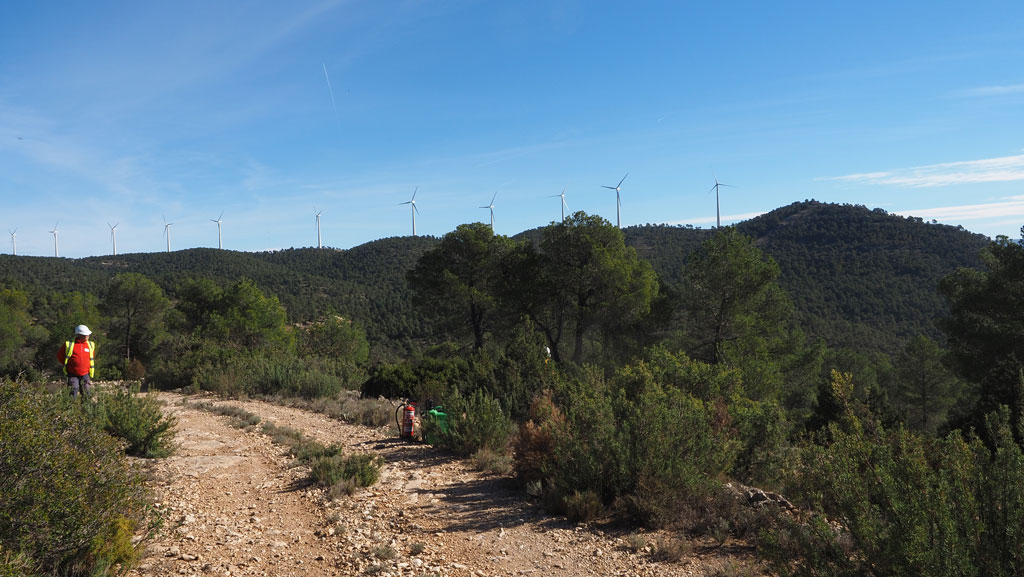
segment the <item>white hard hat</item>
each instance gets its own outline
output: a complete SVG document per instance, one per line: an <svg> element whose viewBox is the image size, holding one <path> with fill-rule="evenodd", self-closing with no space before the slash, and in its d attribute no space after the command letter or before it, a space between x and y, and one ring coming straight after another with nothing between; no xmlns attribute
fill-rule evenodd
<svg viewBox="0 0 1024 577"><path fill-rule="evenodd" d="M90 329L85 325L78 325L75 329L75 335L82 335L87 336L91 334Z"/></svg>

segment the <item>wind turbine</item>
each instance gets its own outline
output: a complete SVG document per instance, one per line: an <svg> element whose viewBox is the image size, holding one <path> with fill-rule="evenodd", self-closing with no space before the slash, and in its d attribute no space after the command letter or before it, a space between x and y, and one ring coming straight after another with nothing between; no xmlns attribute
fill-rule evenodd
<svg viewBox="0 0 1024 577"><path fill-rule="evenodd" d="M12 255L16 256L17 255L16 246L16 234L17 228L13 229L13 230L9 229L10 235L11 233L12 249Z"/></svg>
<svg viewBox="0 0 1024 577"><path fill-rule="evenodd" d="M418 191L418 186L414 189L414 193L410 201L399 203L400 205L404 205L408 204L411 205L412 221L412 231L414 238L416 235L416 215L418 212L418 208L416 207L415 198L416 194Z"/></svg>
<svg viewBox="0 0 1024 577"><path fill-rule="evenodd" d="M717 175L714 176L715 183L708 192L708 195L713 189L716 194L716 227L719 228L721 227L720 218L720 205L719 188L724 186L725 187L732 187L732 185L721 183L717 180Z"/></svg>
<svg viewBox="0 0 1024 577"><path fill-rule="evenodd" d="M563 187L563 190L560 195L550 195L549 198L557 197L561 197L561 209L562 221L566 220L565 219L565 212L568 208L565 199L565 193L566 187Z"/></svg>
<svg viewBox="0 0 1024 577"><path fill-rule="evenodd" d="M59 257L58 234L58 226L59 222L58 220L53 229L49 232L54 235L55 251L55 257Z"/></svg>
<svg viewBox="0 0 1024 577"><path fill-rule="evenodd" d="M116 248L116 229L119 224L119 222L111 226L108 221L108 227L110 227L111 233L112 249L112 253L115 257L117 255Z"/></svg>
<svg viewBox="0 0 1024 577"><path fill-rule="evenodd" d="M628 171L615 187L607 186L602 186L608 189L615 190L616 194L617 208L617 219L616 224L618 228L621 228L620 219L621 204L620 195L621 185L628 175Z"/></svg>
<svg viewBox="0 0 1024 577"><path fill-rule="evenodd" d="M171 252L170 245L170 227L175 223L167 223L164 217L164 235L166 238L167 253Z"/></svg>
<svg viewBox="0 0 1024 577"><path fill-rule="evenodd" d="M222 250L222 245L221 224L222 222L223 210L218 219L211 219L211 222L216 222L218 229L218 248Z"/></svg>
<svg viewBox="0 0 1024 577"><path fill-rule="evenodd" d="M478 208L489 209L490 211L490 224L493 234L494 226L494 206L493 202L496 197L497 192L495 192L489 205L480 207Z"/></svg>
<svg viewBox="0 0 1024 577"><path fill-rule="evenodd" d="M316 211L316 208L314 207L316 223L317 233L317 243L318 249L322 247L321 241L320 222L320 218L322 211Z"/></svg>

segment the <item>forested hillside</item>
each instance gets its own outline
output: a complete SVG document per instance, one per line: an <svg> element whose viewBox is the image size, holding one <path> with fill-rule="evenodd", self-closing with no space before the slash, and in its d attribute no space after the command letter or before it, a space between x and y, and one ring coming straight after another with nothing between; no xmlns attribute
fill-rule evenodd
<svg viewBox="0 0 1024 577"><path fill-rule="evenodd" d="M786 206L736 226L781 266L780 284L793 299L799 321L810 334L825 338L829 345L893 352L916 333L939 338L933 321L945 315L945 306L936 289L939 280L959 267L977 267L986 238L958 228L927 223L857 206L828 204L811 201ZM348 250L291 249L277 252L247 253L202 248L163 253L146 253L72 259L0 255L0 282L25 289L38 298L51 291L102 294L114 273L139 272L156 281L172 298L184 278L207 278L226 283L245 276L281 301L291 322L305 322L333 312L362 322L371 341L393 352L408 351L433 334L421 312L413 308L405 276L423 253L439 241L430 237L394 237L371 242ZM687 256L711 235L711 230L647 224L624 229L626 243L651 264L664 283L678 284ZM522 232L517 238L539 239L539 230Z"/></svg>
<svg viewBox="0 0 1024 577"><path fill-rule="evenodd" d="M947 308L938 290L939 280L960 267L980 268L980 252L990 239L957 227L926 223L917 218L905 218L858 206L804 202L787 206L742 224L738 230L755 238L755 244L774 257L781 267L780 283L793 299L801 322L812 333L824 336L831 346L858 348L871 344L891 353L914 335L923 334L938 340L940 333L934 322L947 315Z"/></svg>
<svg viewBox="0 0 1024 577"><path fill-rule="evenodd" d="M979 251L987 244L988 238L957 227L925 223L920 219L891 215L880 209L870 210L862 206L828 204L809 201L786 206L737 225L738 231L753 238L756 246L775 259L781 269L780 284L793 299L800 324L811 334L823 337L832 346L893 352L914 335L923 334L940 339L935 320L946 316L946 307L937 289L940 279L960 267L980 267ZM650 225L624 228L627 244L635 247L640 257L649 260L662 279L670 283L679 282L687 256L712 234L712 230Z"/></svg>
<svg viewBox="0 0 1024 577"><path fill-rule="evenodd" d="M330 311L363 322L371 341L389 344L388 348L402 350L411 346L411 340L426 336L419 315L412 309L404 278L405 271L411 268L422 253L438 241L430 237L383 238L346 251L308 248L259 253L251 253L201 248L163 253L141 253L77 259L1 255L0 260L0 283L24 289L38 299L50 292L79 292L102 295L113 275L123 272L141 273L153 280L172 297L186 278L207 278L223 284L245 277L253 280L265 291L277 297L285 307L290 322L304 322L322 317Z"/></svg>

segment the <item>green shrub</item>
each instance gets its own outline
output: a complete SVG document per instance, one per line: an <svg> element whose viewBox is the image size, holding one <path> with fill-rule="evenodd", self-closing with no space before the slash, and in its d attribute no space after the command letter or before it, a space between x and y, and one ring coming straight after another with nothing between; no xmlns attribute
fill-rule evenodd
<svg viewBox="0 0 1024 577"><path fill-rule="evenodd" d="M125 441L127 445L125 452L130 455L147 458L165 457L173 453L175 447L173 443L176 420L173 416L165 416L158 401L152 396L138 394L139 386L135 385L130 388L101 396L99 401L105 416L103 427L110 434Z"/></svg>
<svg viewBox="0 0 1024 577"><path fill-rule="evenodd" d="M558 396L562 409L540 396L533 405L537 418L521 427L517 468L526 483L540 476L545 488L545 502L564 512L567 496L592 490L606 507L617 503L628 513L650 526L682 523L688 530L707 526L712 517L708 514L719 480L732 465L740 448L724 401L706 402L695 397L682 386L661 386L647 364L640 363L618 373L610 384L595 370L583 370L572 382L563 383Z"/></svg>
<svg viewBox="0 0 1024 577"><path fill-rule="evenodd" d="M625 547L627 550L635 553L646 549L648 544L646 539L643 535L636 533L628 535L625 539Z"/></svg>
<svg viewBox="0 0 1024 577"><path fill-rule="evenodd" d="M674 563L681 560L692 551L692 546L690 542L681 537L664 537L657 540L654 544L652 554L652 558L656 561Z"/></svg>
<svg viewBox="0 0 1024 577"><path fill-rule="evenodd" d="M564 506L567 519L572 522L589 522L594 520L601 516L604 512L604 508L600 498L594 491L587 490L582 492L576 490L570 495L565 498Z"/></svg>
<svg viewBox="0 0 1024 577"><path fill-rule="evenodd" d="M330 488L341 482L350 482L356 487L368 487L373 485L379 478L380 471L379 458L373 455L363 454L357 454L346 456L336 454L316 457L312 459L310 477L313 482L319 486Z"/></svg>
<svg viewBox="0 0 1024 577"><path fill-rule="evenodd" d="M782 407L775 401L754 401L740 397L733 397L729 403L728 410L732 426L738 443L736 457L731 468L732 477L746 483L764 488L776 486L781 480L785 472L783 467L793 462L793 458L789 453L789 437L792 427Z"/></svg>
<svg viewBox="0 0 1024 577"><path fill-rule="evenodd" d="M383 560L388 560L392 559L396 557L397 553L392 547L388 546L378 546L374 547L371 553L373 557Z"/></svg>
<svg viewBox="0 0 1024 577"><path fill-rule="evenodd" d="M507 475L512 472L512 457L508 455L499 453L487 448L483 448L474 453L472 459L475 467L483 472L500 475Z"/></svg>
<svg viewBox="0 0 1024 577"><path fill-rule="evenodd" d="M132 562L131 533L145 518L146 494L141 476L125 459L117 442L101 430L84 410L77 410L66 402L66 395L44 395L10 383L0 383L0 566L4 572L22 566L34 566L40 574L83 575L113 575L117 565Z"/></svg>
<svg viewBox="0 0 1024 577"><path fill-rule="evenodd" d="M1013 438L1006 407L988 417L988 434L995 446L989 447L975 436L965 440L959 433L935 440L903 430L889 431L853 416L840 387L833 387L844 410L839 422L831 424L813 444L805 446L789 494L800 499L800 507L819 514L806 524L782 516L774 527L763 533L762 550L778 570L804 575L919 575L940 576L969 575L1007 577L1020 574L1024 564L1024 454ZM826 514L836 525L825 523Z"/></svg>
<svg viewBox="0 0 1024 577"><path fill-rule="evenodd" d="M529 410L529 420L520 425L516 446L514 466L517 480L526 487L536 486L538 496L542 482L553 468L554 450L558 439L565 434L566 418L559 408L554 403L551 390L547 390L536 396L531 403Z"/></svg>
<svg viewBox="0 0 1024 577"><path fill-rule="evenodd" d="M446 403L446 412L448 416L448 432L440 434L441 445L461 456L468 456L482 449L487 449L500 453L505 453L513 429L511 421L503 412L499 403L483 390L477 390L467 396L455 394Z"/></svg>

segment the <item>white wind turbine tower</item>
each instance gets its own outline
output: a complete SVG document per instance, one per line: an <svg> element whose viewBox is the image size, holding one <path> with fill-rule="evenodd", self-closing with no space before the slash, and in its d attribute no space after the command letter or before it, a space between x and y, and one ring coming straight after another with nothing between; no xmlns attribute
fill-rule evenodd
<svg viewBox="0 0 1024 577"><path fill-rule="evenodd" d="M55 251L55 257L59 257L58 234L58 227L59 221L56 222L54 228L49 232L54 235Z"/></svg>
<svg viewBox="0 0 1024 577"><path fill-rule="evenodd" d="M717 180L717 175L714 176L715 183L708 192L708 195L713 189L716 194L716 228L721 228L720 217L720 205L719 188L724 186L725 187L732 187L732 185L721 183Z"/></svg>
<svg viewBox="0 0 1024 577"><path fill-rule="evenodd" d="M617 211L617 215L616 226L621 229L620 218L621 204L620 195L621 185L628 175L628 171L615 187L609 186L602 186L605 188L613 190L616 192Z"/></svg>
<svg viewBox="0 0 1024 577"><path fill-rule="evenodd" d="M171 250L170 237L170 227L175 223L167 223L164 218L164 235L166 238L166 242L167 250L168 254Z"/></svg>
<svg viewBox="0 0 1024 577"><path fill-rule="evenodd" d="M496 197L497 192L495 192L489 205L480 207L478 208L489 209L490 211L490 224L493 234L494 226L494 201Z"/></svg>
<svg viewBox="0 0 1024 577"><path fill-rule="evenodd" d="M221 224L222 222L223 210L218 219L211 219L211 222L216 222L218 229L218 248L222 250L222 245Z"/></svg>
<svg viewBox="0 0 1024 577"><path fill-rule="evenodd" d="M119 222L111 226L108 221L108 227L110 228L111 232L112 249L112 253L115 257L117 255L116 248L116 229L119 224Z"/></svg>
<svg viewBox="0 0 1024 577"><path fill-rule="evenodd" d="M322 247L321 238L320 221L320 217L323 211L316 211L316 208L314 207L316 223L317 235L317 245L318 249Z"/></svg>
<svg viewBox="0 0 1024 577"><path fill-rule="evenodd" d="M16 256L17 255L16 244L16 234L17 228L13 229L13 230L9 229L10 235L11 233L12 249L12 255Z"/></svg>
<svg viewBox="0 0 1024 577"><path fill-rule="evenodd" d="M563 190L560 195L550 195L549 198L560 197L561 199L561 213L562 221L566 220L565 219L565 212L568 208L565 199L565 193L566 187L563 187Z"/></svg>
<svg viewBox="0 0 1024 577"><path fill-rule="evenodd" d="M416 207L415 198L416 194L418 191L418 186L414 189L414 193L409 201L398 204L403 205L407 204L411 205L412 220L412 233L414 237L417 235L416 230L416 215L418 212L418 208Z"/></svg>

